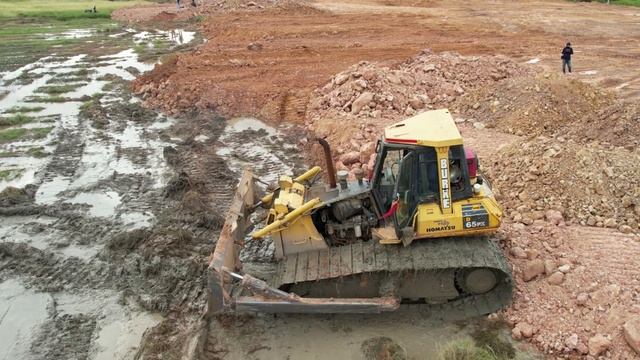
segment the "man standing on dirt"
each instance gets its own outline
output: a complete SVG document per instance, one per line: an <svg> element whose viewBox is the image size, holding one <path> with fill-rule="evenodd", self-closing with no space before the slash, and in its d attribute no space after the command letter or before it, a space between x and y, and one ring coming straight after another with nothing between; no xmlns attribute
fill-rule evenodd
<svg viewBox="0 0 640 360"><path fill-rule="evenodd" d="M570 42L567 42L567 43L563 50L562 49L562 54L561 58L563 61L563 73L566 73L566 69L568 66L568 70L570 74L572 72L571 63L571 57L573 53L573 50Z"/></svg>
<svg viewBox="0 0 640 360"><path fill-rule="evenodd" d="M176 6L179 11L180 8L180 0L176 0Z"/></svg>

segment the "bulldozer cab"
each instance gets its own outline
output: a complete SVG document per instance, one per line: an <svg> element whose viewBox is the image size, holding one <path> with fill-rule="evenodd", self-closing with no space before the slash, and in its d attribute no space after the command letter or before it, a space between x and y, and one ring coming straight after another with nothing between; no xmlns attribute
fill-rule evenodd
<svg viewBox="0 0 640 360"><path fill-rule="evenodd" d="M472 197L473 191L467 165L467 161L461 137L448 111L440 110L424 113L386 128L384 138L377 144L377 161L372 182L372 192L382 214L394 209L392 217L398 238L402 238L404 232L413 234L414 222L418 206L422 204L437 203L442 214L451 213L453 201Z"/></svg>

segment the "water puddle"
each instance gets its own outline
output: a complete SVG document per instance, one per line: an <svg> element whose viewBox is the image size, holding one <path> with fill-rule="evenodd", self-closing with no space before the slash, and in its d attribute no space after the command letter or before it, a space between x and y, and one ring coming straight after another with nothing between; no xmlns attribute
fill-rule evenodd
<svg viewBox="0 0 640 360"><path fill-rule="evenodd" d="M51 41L55 40L66 39L74 39L90 37L95 33L95 29L74 29L55 34L45 34L45 40Z"/></svg>
<svg viewBox="0 0 640 360"><path fill-rule="evenodd" d="M127 228L131 230L145 228L150 227L153 223L155 217L152 213L134 212L119 213L119 217L121 221Z"/></svg>
<svg viewBox="0 0 640 360"><path fill-rule="evenodd" d="M51 306L52 300L50 295L42 293L36 293L27 289L17 280L10 279L0 283L0 348L2 351L1 359L5 360L29 358L29 352L33 335L41 325L45 323L48 315L47 308Z"/></svg>
<svg viewBox="0 0 640 360"><path fill-rule="evenodd" d="M136 313L128 315L128 317L111 322L102 327L95 340L94 346L95 348L95 360L130 359L135 358L136 352L141 342L144 332L148 329L158 324L162 318L160 315L155 315L144 313Z"/></svg>
<svg viewBox="0 0 640 360"><path fill-rule="evenodd" d="M598 71L596 70L589 70L585 71L579 72L580 75L594 75L598 74Z"/></svg>
<svg viewBox="0 0 640 360"><path fill-rule="evenodd" d="M104 193L80 193L69 200L70 203L79 204L90 204L89 215L95 217L112 217L116 212L116 207L121 204L121 199L118 193L114 191L108 191Z"/></svg>
<svg viewBox="0 0 640 360"><path fill-rule="evenodd" d="M538 58L534 58L526 62L528 64L537 64L542 59Z"/></svg>
<svg viewBox="0 0 640 360"><path fill-rule="evenodd" d="M188 31L181 29L169 30L171 31L155 30L151 32L147 31L137 32L133 37L136 43L140 44L146 42L151 39L159 35L167 37L173 42L177 45L181 45L189 43L195 39L195 32ZM130 29L126 29L127 32L135 31L136 30ZM123 36L120 34L115 34L114 36ZM153 46L154 45L148 42L149 46Z"/></svg>
<svg viewBox="0 0 640 360"><path fill-rule="evenodd" d="M68 177L62 176L57 176L48 181L43 182L39 187L36 193L35 198L35 202L39 204L52 204L58 200L58 195L70 186L71 181Z"/></svg>
<svg viewBox="0 0 640 360"><path fill-rule="evenodd" d="M104 291L100 292L94 291L87 294L77 295L64 293L55 296L57 310L59 314L67 314L72 315L85 314L97 319L96 330L93 336L91 348L92 359L96 360L117 359L130 359L134 358L143 335L146 330L158 324L162 319L161 315L141 311L123 306L119 302L120 296L114 292Z"/></svg>

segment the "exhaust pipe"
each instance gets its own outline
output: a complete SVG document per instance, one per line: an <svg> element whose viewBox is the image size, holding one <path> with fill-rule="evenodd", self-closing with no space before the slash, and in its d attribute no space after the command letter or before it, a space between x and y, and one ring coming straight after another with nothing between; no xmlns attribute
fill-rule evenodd
<svg viewBox="0 0 640 360"><path fill-rule="evenodd" d="M327 171L329 179L330 188L333 189L337 187L335 170L331 154L330 144L325 140L321 138L315 138L320 144L323 148L325 157Z"/></svg>

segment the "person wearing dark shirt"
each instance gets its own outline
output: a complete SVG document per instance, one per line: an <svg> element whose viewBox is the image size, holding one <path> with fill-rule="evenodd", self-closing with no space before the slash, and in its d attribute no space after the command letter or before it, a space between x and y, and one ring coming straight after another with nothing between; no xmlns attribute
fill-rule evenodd
<svg viewBox="0 0 640 360"><path fill-rule="evenodd" d="M571 46L571 43L568 42L562 51L562 55L561 58L563 62L563 73L566 73L566 69L567 67L570 74L572 72L571 63L571 57L573 53L573 50Z"/></svg>

